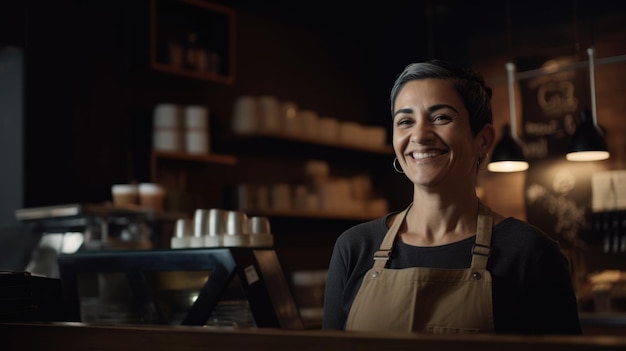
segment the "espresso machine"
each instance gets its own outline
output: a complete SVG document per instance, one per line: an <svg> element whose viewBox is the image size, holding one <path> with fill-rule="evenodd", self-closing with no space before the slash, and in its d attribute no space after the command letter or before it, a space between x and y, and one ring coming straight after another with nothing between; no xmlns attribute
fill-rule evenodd
<svg viewBox="0 0 626 351"><path fill-rule="evenodd" d="M25 270L33 274L54 278L58 278L57 255L62 254L70 254L82 251L151 249L167 247L174 228L175 221L180 218L185 218L185 215L167 214L149 209L139 208L121 207L106 203L101 204L71 204L19 209L15 211L15 218L27 225L31 234L39 237L39 242L32 252L30 260Z"/></svg>

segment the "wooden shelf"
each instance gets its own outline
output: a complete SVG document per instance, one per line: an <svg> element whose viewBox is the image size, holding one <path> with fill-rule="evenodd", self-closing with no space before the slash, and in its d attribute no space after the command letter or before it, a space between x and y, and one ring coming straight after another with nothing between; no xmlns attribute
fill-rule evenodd
<svg viewBox="0 0 626 351"><path fill-rule="evenodd" d="M280 217L291 218L329 219L365 221L381 217L387 213L365 212L347 212L329 211L295 210L273 210L271 209L263 210L242 209L250 216Z"/></svg>
<svg viewBox="0 0 626 351"><path fill-rule="evenodd" d="M151 0L150 25L150 67L155 71L182 76L188 78L203 80L232 85L235 81L235 75L236 53L235 46L236 14L234 10L225 6L201 0Z"/></svg>
<svg viewBox="0 0 626 351"><path fill-rule="evenodd" d="M153 61L151 64L151 68L155 71L182 76L189 78L198 79L217 82L217 83L230 84L234 84L234 77L230 76L225 76L214 73L208 72L204 72L191 70L162 63Z"/></svg>
<svg viewBox="0 0 626 351"><path fill-rule="evenodd" d="M151 180L158 183L158 166L159 160L169 159L169 160L211 164L232 166L237 164L238 161L236 157L231 155L215 154L194 154L182 152L153 151L151 155Z"/></svg>
<svg viewBox="0 0 626 351"><path fill-rule="evenodd" d="M198 162L212 163L230 165L235 165L237 162L237 158L231 155L215 154L196 154L181 152L152 151L153 158L161 158L183 160Z"/></svg>
<svg viewBox="0 0 626 351"><path fill-rule="evenodd" d="M373 146L350 144L337 142L333 142L317 139L308 138L281 133L274 133L262 132L264 133L244 134L234 134L223 139L222 143L226 145L230 148L234 148L247 147L247 146L239 143L243 142L258 143L283 142L298 143L302 145L318 146L322 146L326 148L339 149L348 151L352 151L386 155L393 155L393 148L389 145Z"/></svg>

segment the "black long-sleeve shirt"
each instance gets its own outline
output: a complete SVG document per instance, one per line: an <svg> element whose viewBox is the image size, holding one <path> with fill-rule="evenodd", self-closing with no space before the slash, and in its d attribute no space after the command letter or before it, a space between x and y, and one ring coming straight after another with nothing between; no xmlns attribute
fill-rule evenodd
<svg viewBox="0 0 626 351"><path fill-rule="evenodd" d="M491 250L487 268L492 275L493 303L495 332L501 334L581 334L576 297L572 282L567 259L562 253L557 242L535 227L510 216L493 227ZM357 225L345 231L336 241L329 267L325 293L323 329L344 329L348 314L364 275L373 266L373 254L379 247L388 229L386 223L391 213L387 216ZM447 268L451 269L468 268L471 262L471 250L475 240L474 236L458 242L435 247L419 247L408 245L396 239L387 268L394 269L417 267ZM384 309L384 301L380 301L380 307Z"/></svg>

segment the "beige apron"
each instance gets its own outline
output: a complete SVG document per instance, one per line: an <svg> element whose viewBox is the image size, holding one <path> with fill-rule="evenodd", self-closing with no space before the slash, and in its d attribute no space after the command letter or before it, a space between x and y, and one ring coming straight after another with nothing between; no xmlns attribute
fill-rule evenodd
<svg viewBox="0 0 626 351"><path fill-rule="evenodd" d="M348 315L346 330L371 331L409 331L439 334L493 332L494 326L492 308L492 282L490 273L486 269L490 251L492 220L490 208L479 202L479 210L476 241L473 247L471 266L467 269L443 269L416 267L401 269L386 269L385 266L390 256L393 243L399 228L406 215L408 208L399 214L384 238L379 250L375 254L373 268L367 272Z"/></svg>

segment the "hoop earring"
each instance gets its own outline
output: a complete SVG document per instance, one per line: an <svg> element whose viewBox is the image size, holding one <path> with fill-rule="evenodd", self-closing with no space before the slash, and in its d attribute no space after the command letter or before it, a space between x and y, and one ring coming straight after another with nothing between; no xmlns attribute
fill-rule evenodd
<svg viewBox="0 0 626 351"><path fill-rule="evenodd" d="M392 161L392 165L394 169L397 173L399 173L403 174L404 172L399 164L397 157ZM398 164L398 165L396 164L397 162Z"/></svg>
<svg viewBox="0 0 626 351"><path fill-rule="evenodd" d="M486 162L484 165L483 162L484 161L488 160L489 155L488 153L483 157L479 158L477 161L477 167L479 170L483 170L487 169Z"/></svg>

